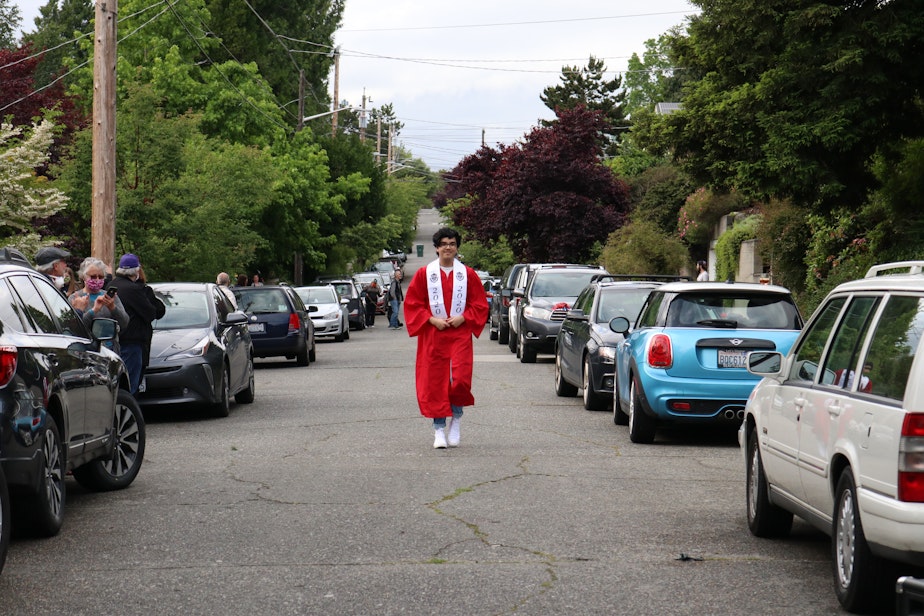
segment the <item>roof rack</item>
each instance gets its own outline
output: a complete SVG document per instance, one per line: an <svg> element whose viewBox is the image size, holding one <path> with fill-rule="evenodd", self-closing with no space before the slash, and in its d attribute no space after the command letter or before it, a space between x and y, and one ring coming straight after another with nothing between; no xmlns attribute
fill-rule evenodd
<svg viewBox="0 0 924 616"><path fill-rule="evenodd" d="M924 270L924 261L904 261L898 262L886 263L872 266L866 273L865 278L872 278L876 277L882 272L897 269L908 269L907 274L921 274Z"/></svg>
<svg viewBox="0 0 924 616"><path fill-rule="evenodd" d="M664 282L683 281L689 281L690 277L686 276L670 275L661 275L639 274L634 275L628 274L599 274L593 276L590 280L591 283L598 282L613 282L622 280L635 281L660 281Z"/></svg>
<svg viewBox="0 0 924 616"><path fill-rule="evenodd" d="M27 266L31 268L32 264L29 260L22 252L17 249L8 246L0 248L0 262L14 263Z"/></svg>

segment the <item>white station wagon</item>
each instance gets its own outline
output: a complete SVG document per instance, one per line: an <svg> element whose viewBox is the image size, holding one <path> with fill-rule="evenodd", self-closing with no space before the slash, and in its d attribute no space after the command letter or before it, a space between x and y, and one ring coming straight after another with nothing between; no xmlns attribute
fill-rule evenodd
<svg viewBox="0 0 924 616"><path fill-rule="evenodd" d="M896 578L912 565L924 565L924 351L919 353L924 332L924 261L882 264L871 268L864 279L838 285L820 305L787 356L774 352L755 351L748 355L748 370L764 378L749 396L739 438L746 460L748 525L753 535L778 538L789 533L794 514L832 536L836 597L851 612L891 607L889 593L894 590Z"/></svg>

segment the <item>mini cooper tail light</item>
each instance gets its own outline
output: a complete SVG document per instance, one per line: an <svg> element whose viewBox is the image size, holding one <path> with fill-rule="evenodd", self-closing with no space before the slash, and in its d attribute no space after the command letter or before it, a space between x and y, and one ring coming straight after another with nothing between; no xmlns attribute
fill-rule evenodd
<svg viewBox="0 0 924 616"><path fill-rule="evenodd" d="M902 428L902 434L899 447L898 476L898 500L905 502L924 502L924 414L918 413L910 413L905 416Z"/></svg>
<svg viewBox="0 0 924 616"><path fill-rule="evenodd" d="M648 345L647 360L648 365L655 368L670 368L672 365L672 350L670 337L665 334L656 334L650 340Z"/></svg>
<svg viewBox="0 0 924 616"><path fill-rule="evenodd" d="M0 347L0 387L5 387L12 379L16 372L18 359L18 349L14 346L5 345Z"/></svg>
<svg viewBox="0 0 924 616"><path fill-rule="evenodd" d="M297 333L300 329L300 319L298 313L291 313L289 319L288 333Z"/></svg>

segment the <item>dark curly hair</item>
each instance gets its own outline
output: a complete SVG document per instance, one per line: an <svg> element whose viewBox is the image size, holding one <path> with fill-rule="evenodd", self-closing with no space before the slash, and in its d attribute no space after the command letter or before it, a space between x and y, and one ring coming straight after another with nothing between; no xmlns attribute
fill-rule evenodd
<svg viewBox="0 0 924 616"><path fill-rule="evenodd" d="M433 236L433 245L438 248L442 239L455 239L457 247L461 247L462 239L460 233L452 228L444 227L438 230Z"/></svg>

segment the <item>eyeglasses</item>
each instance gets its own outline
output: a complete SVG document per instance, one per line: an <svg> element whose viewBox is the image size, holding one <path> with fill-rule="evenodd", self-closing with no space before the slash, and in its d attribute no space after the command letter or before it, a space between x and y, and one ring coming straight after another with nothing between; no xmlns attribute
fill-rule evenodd
<svg viewBox="0 0 924 616"><path fill-rule="evenodd" d="M454 247L458 246L456 242L452 241L453 242L440 242L439 246L440 248L445 247Z"/></svg>
<svg viewBox="0 0 924 616"><path fill-rule="evenodd" d="M85 277L88 279L103 279L106 277L103 275L89 275Z"/></svg>

